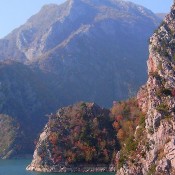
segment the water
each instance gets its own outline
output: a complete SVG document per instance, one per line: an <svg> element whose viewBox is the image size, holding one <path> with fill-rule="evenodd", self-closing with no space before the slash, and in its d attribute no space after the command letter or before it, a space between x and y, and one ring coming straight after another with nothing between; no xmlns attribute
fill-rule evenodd
<svg viewBox="0 0 175 175"><path fill-rule="evenodd" d="M108 172L100 173L44 173L30 172L25 170L26 166L32 161L28 159L19 159L17 160L0 160L0 175L115 175L115 173L106 173Z"/></svg>

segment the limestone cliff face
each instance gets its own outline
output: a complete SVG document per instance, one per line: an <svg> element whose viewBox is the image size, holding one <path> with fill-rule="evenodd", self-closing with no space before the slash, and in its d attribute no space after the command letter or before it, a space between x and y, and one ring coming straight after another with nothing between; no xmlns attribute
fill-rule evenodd
<svg viewBox="0 0 175 175"><path fill-rule="evenodd" d="M170 14L168 14L163 22L150 39L149 53L148 66L148 80L145 86L143 86L137 96L139 104L142 110L146 113L145 125L145 133L143 134L143 138L140 142L137 148L137 156L131 158L128 158L118 172L117 175L125 174L144 175L150 174L175 175L175 108L175 2L171 10Z"/></svg>

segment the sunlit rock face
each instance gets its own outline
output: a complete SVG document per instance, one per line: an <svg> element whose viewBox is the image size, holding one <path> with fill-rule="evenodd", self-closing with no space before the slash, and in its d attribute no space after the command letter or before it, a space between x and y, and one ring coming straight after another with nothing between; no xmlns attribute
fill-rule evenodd
<svg viewBox="0 0 175 175"><path fill-rule="evenodd" d="M136 161L138 163L133 163L128 159L123 166L118 172L117 174L133 174L137 175L144 174L142 175L150 174L175 175L175 159L174 155L175 145L175 120L174 122L175 114L175 5L173 5L170 13L165 18L163 22L150 39L149 52L149 58L147 62L148 66L148 80L145 86L143 86L137 96L138 102L140 107L146 114L144 138L145 141L140 142L137 149L138 155L131 158Z"/></svg>

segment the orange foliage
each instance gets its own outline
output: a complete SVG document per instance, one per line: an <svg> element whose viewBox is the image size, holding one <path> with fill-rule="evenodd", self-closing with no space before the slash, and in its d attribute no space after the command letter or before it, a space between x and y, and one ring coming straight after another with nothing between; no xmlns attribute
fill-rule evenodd
<svg viewBox="0 0 175 175"><path fill-rule="evenodd" d="M116 130L117 132L119 130L120 126L118 122L116 120L113 124L113 126Z"/></svg>
<svg viewBox="0 0 175 175"><path fill-rule="evenodd" d="M75 162L76 158L76 154L71 151L68 151L67 155L68 154L67 162L71 164L71 163Z"/></svg>
<svg viewBox="0 0 175 175"><path fill-rule="evenodd" d="M125 137L125 131L124 133L123 129L119 129L118 133L117 134L118 139L122 141Z"/></svg>
<svg viewBox="0 0 175 175"><path fill-rule="evenodd" d="M51 135L49 137L49 141L54 145L56 145L58 141L58 137L56 133L51 133Z"/></svg>
<svg viewBox="0 0 175 175"><path fill-rule="evenodd" d="M116 121L120 121L123 120L123 116L121 115L117 115L115 119Z"/></svg>
<svg viewBox="0 0 175 175"><path fill-rule="evenodd" d="M84 153L85 153L85 160L88 162L92 160L93 156L94 155L96 151L94 147L89 147L87 146Z"/></svg>

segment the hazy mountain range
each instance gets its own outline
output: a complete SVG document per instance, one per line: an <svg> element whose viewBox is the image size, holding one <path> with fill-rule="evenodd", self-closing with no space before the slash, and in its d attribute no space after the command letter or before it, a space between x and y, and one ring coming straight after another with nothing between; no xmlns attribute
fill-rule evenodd
<svg viewBox="0 0 175 175"><path fill-rule="evenodd" d="M31 147L26 150L32 150L32 143L38 132L42 127L47 119L42 116L61 107L79 101L94 101L103 106L110 106L114 100L120 100L125 99L135 94L140 86L146 81L146 61L148 54L147 42L154 30L159 24L161 20L153 13L149 10L141 6L136 5L130 2L119 0L69 0L60 5L53 4L44 6L38 13L30 18L25 24L11 32L8 36L0 40L0 58L1 62L0 67L1 74L0 79L0 113L9 115L20 123L23 133L28 139L24 141L26 146ZM19 152L27 147L24 148L18 149Z"/></svg>

